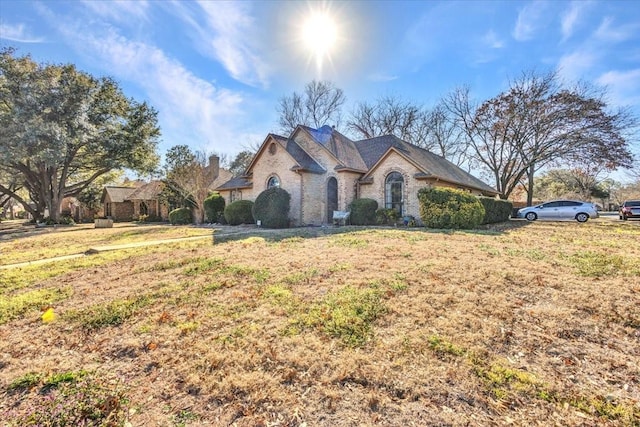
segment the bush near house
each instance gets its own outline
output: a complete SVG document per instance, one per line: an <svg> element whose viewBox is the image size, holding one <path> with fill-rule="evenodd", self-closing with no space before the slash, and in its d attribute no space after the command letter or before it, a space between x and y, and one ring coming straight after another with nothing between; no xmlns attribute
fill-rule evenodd
<svg viewBox="0 0 640 427"><path fill-rule="evenodd" d="M208 222L213 223L220 222L220 217L224 215L225 205L225 200L222 196L217 193L214 193L206 198L204 201L205 214Z"/></svg>
<svg viewBox="0 0 640 427"><path fill-rule="evenodd" d="M396 225L398 220L400 216L398 211L392 208L384 209L378 209L375 214L376 218L376 223L380 225Z"/></svg>
<svg viewBox="0 0 640 427"><path fill-rule="evenodd" d="M233 225L247 224L251 224L255 223L252 213L253 203L252 201L244 200L240 200L233 202L226 206L224 212L224 217L228 224Z"/></svg>
<svg viewBox="0 0 640 427"><path fill-rule="evenodd" d="M259 220L262 226L268 228L289 228L290 194L285 190L278 187L272 187L260 193L256 199L252 209L253 218L256 222Z"/></svg>
<svg viewBox="0 0 640 427"><path fill-rule="evenodd" d="M507 221L512 214L513 206L512 202L505 200L486 197L478 197L478 199L482 204L485 210L485 214L481 224L486 224L497 223Z"/></svg>
<svg viewBox="0 0 640 427"><path fill-rule="evenodd" d="M377 201L367 198L361 198L353 201L350 206L350 222L354 225L372 225L376 223L376 211L378 207Z"/></svg>
<svg viewBox="0 0 640 427"><path fill-rule="evenodd" d="M431 228L462 229L471 229L476 227L481 224L485 214L484 207L477 197L463 191L447 188L438 187L434 188L423 188L418 191L418 197L420 204L420 212L422 220L426 227Z"/></svg>
<svg viewBox="0 0 640 427"><path fill-rule="evenodd" d="M188 208L179 208L174 210L169 213L169 220L170 224L175 225L180 225L191 224L193 221L192 211Z"/></svg>

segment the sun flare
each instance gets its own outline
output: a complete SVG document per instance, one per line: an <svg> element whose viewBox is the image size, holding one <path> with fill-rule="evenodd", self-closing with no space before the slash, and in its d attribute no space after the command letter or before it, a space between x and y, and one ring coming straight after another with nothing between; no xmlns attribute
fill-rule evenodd
<svg viewBox="0 0 640 427"><path fill-rule="evenodd" d="M315 59L316 65L320 70L325 59L330 59L331 52L335 48L338 38L338 30L335 19L326 11L312 11L307 18L302 25L302 41L306 50L308 50L311 58Z"/></svg>

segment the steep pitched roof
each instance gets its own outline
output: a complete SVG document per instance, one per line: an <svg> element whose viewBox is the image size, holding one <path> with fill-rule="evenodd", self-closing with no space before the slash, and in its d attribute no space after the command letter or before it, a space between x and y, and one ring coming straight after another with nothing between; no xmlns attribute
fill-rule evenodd
<svg viewBox="0 0 640 427"><path fill-rule="evenodd" d="M482 181L478 179L444 158L424 149L404 141L392 135L389 135L365 140L357 141L356 144L371 173L371 168L375 166L389 149L394 149L409 160L413 162L423 172L417 177L422 178L437 178L449 182L459 184L497 195L497 191Z"/></svg>
<svg viewBox="0 0 640 427"><path fill-rule="evenodd" d="M327 171L292 138L298 129L302 129L310 135L313 140L331 153L341 164L337 166L335 170L346 169L363 172L365 181L372 170L390 150L395 150L422 171L415 178L435 178L452 183L467 186L488 193L497 194L496 190L444 158L424 149L404 141L392 135L383 136L357 141L353 141L329 126L323 126L317 130L307 126L299 125L289 138L273 134L269 134L260 150L264 149L267 139L272 138L282 146L290 154L297 164L293 169L302 170L313 173L323 173ZM235 178L222 185L218 189L246 188L251 186L250 175L239 178ZM249 168L257 159L257 154Z"/></svg>
<svg viewBox="0 0 640 427"><path fill-rule="evenodd" d="M306 151L301 148L299 144L290 138L289 139L279 140L286 150L294 159L299 166L293 169L301 169L313 173L323 173L327 170L324 168L309 155Z"/></svg>
<svg viewBox="0 0 640 427"><path fill-rule="evenodd" d="M108 194L111 202L120 203L125 201L129 195L136 191L136 187L109 186L105 186L101 198L102 204Z"/></svg>
<svg viewBox="0 0 640 427"><path fill-rule="evenodd" d="M125 200L152 200L157 199L162 190L163 186L162 181L152 181L149 183L145 184L138 188L132 193L127 196Z"/></svg>
<svg viewBox="0 0 640 427"><path fill-rule="evenodd" d="M315 141L324 147L333 154L336 159L341 163L337 169L346 168L366 172L367 167L353 141L330 126L326 125L318 129L314 129L306 126L299 126L308 132Z"/></svg>

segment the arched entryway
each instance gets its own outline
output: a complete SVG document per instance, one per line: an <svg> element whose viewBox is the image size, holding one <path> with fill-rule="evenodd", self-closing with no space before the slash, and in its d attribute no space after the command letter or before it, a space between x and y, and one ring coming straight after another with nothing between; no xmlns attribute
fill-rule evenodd
<svg viewBox="0 0 640 427"><path fill-rule="evenodd" d="M404 179L401 173L397 172L392 172L386 177L385 184L385 209L395 209L401 217L403 214L403 191Z"/></svg>
<svg viewBox="0 0 640 427"><path fill-rule="evenodd" d="M331 223L333 218L333 211L338 210L338 186L336 177L330 177L327 183L327 223Z"/></svg>

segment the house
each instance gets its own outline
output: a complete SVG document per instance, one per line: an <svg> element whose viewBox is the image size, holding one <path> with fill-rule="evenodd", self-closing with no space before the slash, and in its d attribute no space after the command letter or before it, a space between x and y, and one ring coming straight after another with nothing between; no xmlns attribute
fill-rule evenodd
<svg viewBox="0 0 640 427"><path fill-rule="evenodd" d="M368 198L376 200L380 208L394 208L402 215L420 216L417 194L420 188L438 186L461 189L476 195L495 196L499 193L491 187L440 156L391 135L356 141L352 141L328 125L317 129L299 125L288 138L269 133L243 176L233 178L215 189L229 202L242 199L253 200L263 191L273 186L279 186L291 194L290 217L293 225L316 225L332 223L333 210L348 210L351 202L358 198Z"/></svg>
<svg viewBox="0 0 640 427"><path fill-rule="evenodd" d="M127 199L129 195L136 191L136 187L122 186L105 186L101 198L101 203L103 204L104 216L115 220L116 221L132 221L134 214L134 209L133 202Z"/></svg>
<svg viewBox="0 0 640 427"><path fill-rule="evenodd" d="M142 215L151 220L169 221L169 206L159 199L163 188L163 182L158 180L147 183L135 182L135 186L105 186L101 198L105 216L116 221L125 221L138 220ZM219 157L212 154L209 158L209 163L204 169L204 175L208 181L207 187L209 192L231 179L233 175L230 171L219 167Z"/></svg>

